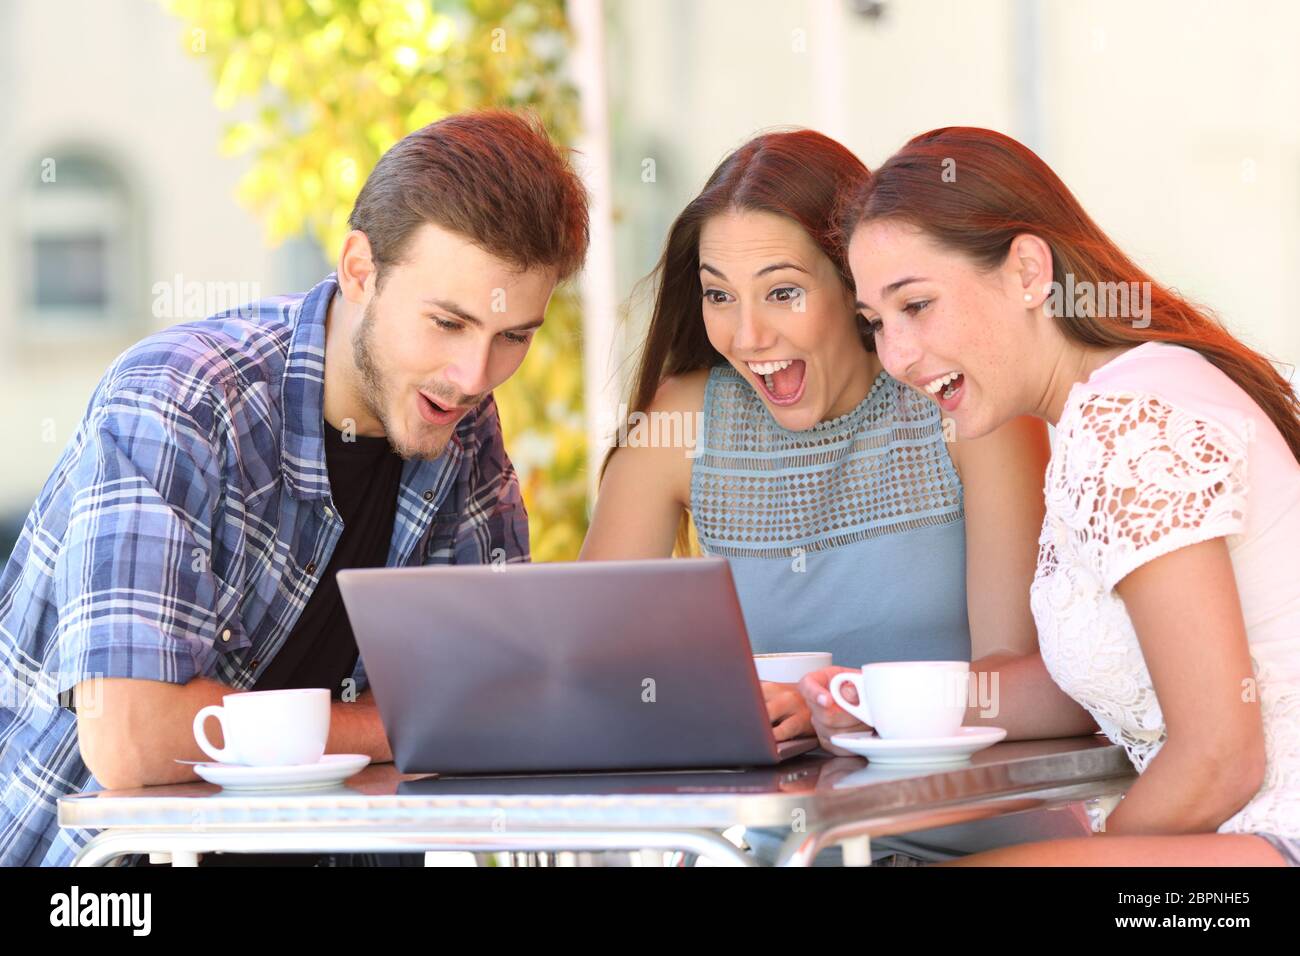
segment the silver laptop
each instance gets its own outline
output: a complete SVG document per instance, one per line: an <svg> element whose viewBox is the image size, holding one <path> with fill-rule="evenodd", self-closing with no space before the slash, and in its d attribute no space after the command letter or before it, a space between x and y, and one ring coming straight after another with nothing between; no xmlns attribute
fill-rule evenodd
<svg viewBox="0 0 1300 956"><path fill-rule="evenodd" d="M671 560L358 569L339 571L337 580L398 769L404 773L514 773L766 766L815 748L815 737L775 744L754 665L741 610L727 562L719 558Z"/></svg>

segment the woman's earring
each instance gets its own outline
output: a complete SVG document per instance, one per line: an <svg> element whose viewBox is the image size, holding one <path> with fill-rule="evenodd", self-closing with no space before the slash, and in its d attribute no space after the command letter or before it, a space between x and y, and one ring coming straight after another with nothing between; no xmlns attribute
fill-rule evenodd
<svg viewBox="0 0 1300 956"><path fill-rule="evenodd" d="M1033 297L1032 293L1026 292L1024 295L1024 300L1026 303L1031 302Z"/></svg>

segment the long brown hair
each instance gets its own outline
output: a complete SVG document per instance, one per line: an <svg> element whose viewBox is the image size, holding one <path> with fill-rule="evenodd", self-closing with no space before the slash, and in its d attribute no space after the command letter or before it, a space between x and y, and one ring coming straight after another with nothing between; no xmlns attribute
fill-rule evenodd
<svg viewBox="0 0 1300 956"><path fill-rule="evenodd" d="M1300 462L1300 399L1270 360L1235 338L1207 311L1150 278L1089 217L1069 189L1035 153L1010 137L982 128L947 127L920 134L889 158L864 185L845 197L839 216L844 241L864 223L882 220L902 221L919 228L942 247L965 254L981 269L994 269L1003 263L1016 234L1031 233L1045 240L1053 254L1053 280L1062 287L1070 275L1075 283L1151 283L1149 324L1145 328L1067 309L1057 318L1064 334L1083 345L1111 348L1157 341L1193 348L1226 374L1254 400L1274 424Z"/></svg>
<svg viewBox="0 0 1300 956"><path fill-rule="evenodd" d="M842 144L816 131L800 129L759 134L729 154L710 176L701 193L686 206L670 227L662 256L647 280L655 283L654 302L646 338L640 350L627 413L646 412L664 379L722 363L726 359L709 344L703 319L698 249L702 226L712 217L729 210L761 211L781 215L796 222L833 263L846 289L854 288L836 218L837 199L847 190L855 190L870 176L867 167ZM678 550L688 550L688 523L684 516L678 537ZM616 448L607 453L601 469L602 475ZM869 336L864 336L864 348L872 349Z"/></svg>

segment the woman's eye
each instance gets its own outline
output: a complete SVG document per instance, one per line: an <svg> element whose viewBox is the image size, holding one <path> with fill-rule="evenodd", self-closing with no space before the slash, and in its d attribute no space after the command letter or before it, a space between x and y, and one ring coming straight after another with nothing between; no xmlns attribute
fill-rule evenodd
<svg viewBox="0 0 1300 956"><path fill-rule="evenodd" d="M866 328L868 332L874 336L882 330L882 322L878 319L873 319L869 320L866 320Z"/></svg>
<svg viewBox="0 0 1300 956"><path fill-rule="evenodd" d="M704 291L704 299L713 304L721 304L725 303L727 296L725 292L715 289L708 289Z"/></svg>
<svg viewBox="0 0 1300 956"><path fill-rule="evenodd" d="M930 304L930 300L915 300L906 304L903 310L910 315L914 315L925 309Z"/></svg>
<svg viewBox="0 0 1300 956"><path fill-rule="evenodd" d="M773 290L770 294L777 302L794 302L803 296L803 290L797 287L781 287Z"/></svg>
<svg viewBox="0 0 1300 956"><path fill-rule="evenodd" d="M441 329L449 331L458 331L461 327L460 323L434 316L434 323Z"/></svg>
<svg viewBox="0 0 1300 956"><path fill-rule="evenodd" d="M502 333L509 343L522 345L526 344L530 341L531 333Z"/></svg>

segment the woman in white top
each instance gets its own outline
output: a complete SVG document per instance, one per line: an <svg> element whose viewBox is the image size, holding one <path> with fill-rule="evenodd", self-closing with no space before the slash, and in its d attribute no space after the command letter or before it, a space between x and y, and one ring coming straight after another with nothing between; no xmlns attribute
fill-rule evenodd
<svg viewBox="0 0 1300 956"><path fill-rule="evenodd" d="M1045 487L1046 509L1031 600L1044 663L1059 686L1093 714L1105 735L1125 747L1140 775L1096 835L990 851L959 862L977 865L1296 865L1300 860L1300 580L1293 553L1300 543L1300 401L1273 364L1235 339L1208 315L1138 269L1090 219L1054 173L1025 146L987 129L946 128L918 136L884 164L863 190L847 202L843 220L860 311L874 331L879 358L891 375L934 397L963 439L979 437L1018 415L1034 414L1057 426ZM826 696L826 670L801 685L822 739L856 724Z"/></svg>

